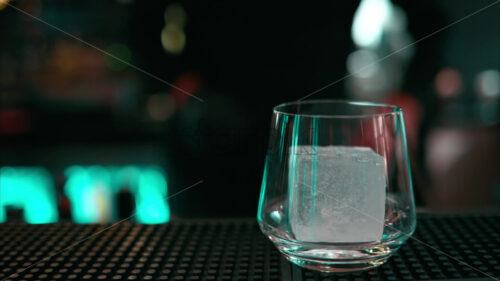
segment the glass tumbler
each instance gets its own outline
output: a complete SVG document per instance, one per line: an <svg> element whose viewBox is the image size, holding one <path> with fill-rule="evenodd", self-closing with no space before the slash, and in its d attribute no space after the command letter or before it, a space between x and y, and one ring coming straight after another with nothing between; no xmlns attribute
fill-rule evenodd
<svg viewBox="0 0 500 281"><path fill-rule="evenodd" d="M269 144L266 156L257 217L260 228L286 258L293 263L306 268L328 272L345 272L368 269L383 264L412 234L416 227L416 217L412 186L411 175L402 109L394 106L372 103L329 100L310 100L280 104L273 109Z"/></svg>

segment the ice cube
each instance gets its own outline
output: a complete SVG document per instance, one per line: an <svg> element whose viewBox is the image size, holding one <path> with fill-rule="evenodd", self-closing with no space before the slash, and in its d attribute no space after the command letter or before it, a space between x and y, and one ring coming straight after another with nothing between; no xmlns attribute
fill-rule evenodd
<svg viewBox="0 0 500 281"><path fill-rule="evenodd" d="M289 162L290 167L289 180L289 211L291 228L296 240L311 242L327 242L346 243L379 241L382 237L384 224L386 188L386 171L384 158L368 147L340 146L298 146L295 152L290 155Z"/></svg>

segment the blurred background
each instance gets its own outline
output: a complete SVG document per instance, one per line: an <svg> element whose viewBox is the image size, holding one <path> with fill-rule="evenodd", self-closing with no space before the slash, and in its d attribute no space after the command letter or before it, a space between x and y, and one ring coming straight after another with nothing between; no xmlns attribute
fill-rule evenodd
<svg viewBox="0 0 500 281"><path fill-rule="evenodd" d="M95 0L87 1L51 0L0 0L0 222L22 220L32 224L71 220L78 223L117 221L138 211L133 220L142 223L161 223L177 217L255 216L272 109L278 103L299 99L342 78L346 78L314 94L308 99L342 99L374 101L399 105L404 111L418 207L448 211L500 207L500 5L494 5L438 33L434 32L488 5L494 1L449 0L416 2L383 0L331 1L320 3L273 4L268 2ZM203 183L167 201L161 200L199 181Z"/></svg>

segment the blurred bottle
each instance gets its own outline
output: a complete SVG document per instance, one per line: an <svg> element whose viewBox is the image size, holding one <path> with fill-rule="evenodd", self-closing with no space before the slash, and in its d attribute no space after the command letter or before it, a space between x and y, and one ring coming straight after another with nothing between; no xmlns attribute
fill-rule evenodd
<svg viewBox="0 0 500 281"><path fill-rule="evenodd" d="M462 91L462 79L458 70L446 68L438 72L435 81L435 91L440 99L441 109L435 119L428 133L425 143L426 150L425 157L425 164L432 188L427 197L430 207L451 209L472 208L499 205L499 200L495 198L495 194L499 194L500 175L497 173L500 169L500 150L499 109L498 96L500 92L500 74L494 70L487 70L479 73L476 78L476 95L460 95Z"/></svg>

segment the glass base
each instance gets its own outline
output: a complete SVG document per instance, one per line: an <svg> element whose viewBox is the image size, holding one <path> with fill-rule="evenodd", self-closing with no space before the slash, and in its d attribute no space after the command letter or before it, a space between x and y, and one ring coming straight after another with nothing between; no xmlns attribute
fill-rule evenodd
<svg viewBox="0 0 500 281"><path fill-rule="evenodd" d="M288 254L283 252L285 258L294 264L304 268L323 272L336 273L342 273L358 271L368 270L379 266L383 264L388 260L389 256L381 257L376 257L368 259L358 260L331 260L317 259L306 257L301 257Z"/></svg>
<svg viewBox="0 0 500 281"><path fill-rule="evenodd" d="M402 242L397 240L384 243L354 243L350 244L302 243L298 243L277 238L273 236L269 236L282 254L292 263L304 268L326 272L351 272L371 269L381 265L387 261L399 248Z"/></svg>
<svg viewBox="0 0 500 281"><path fill-rule="evenodd" d="M410 234L403 234L399 232L394 235L384 237L384 240L373 242L347 243L319 242L309 242L284 239L285 235L281 232L276 232L261 225L262 230L284 256L288 260L292 263L304 268L325 272L351 272L355 271L368 270L384 264L399 248L407 239Z"/></svg>

